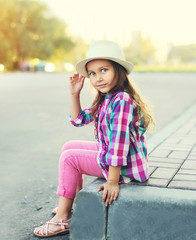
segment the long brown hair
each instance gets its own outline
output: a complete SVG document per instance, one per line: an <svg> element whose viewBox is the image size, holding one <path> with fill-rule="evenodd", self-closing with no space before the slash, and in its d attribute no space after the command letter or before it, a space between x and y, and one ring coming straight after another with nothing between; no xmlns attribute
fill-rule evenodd
<svg viewBox="0 0 196 240"><path fill-rule="evenodd" d="M117 82L116 86L112 89L111 88L110 93L114 92L115 91L122 91L127 92L136 105L139 118L144 120L144 126L149 130L153 130L155 126L154 119L153 121L151 106L147 101L140 93L138 89L134 83L128 78L126 69L122 66L114 61L108 60L112 65L114 67L115 73L115 77L117 78ZM91 107L92 115L93 119L97 122L97 115L96 115L98 107L104 100L106 94L102 93L98 91L98 92L94 101Z"/></svg>

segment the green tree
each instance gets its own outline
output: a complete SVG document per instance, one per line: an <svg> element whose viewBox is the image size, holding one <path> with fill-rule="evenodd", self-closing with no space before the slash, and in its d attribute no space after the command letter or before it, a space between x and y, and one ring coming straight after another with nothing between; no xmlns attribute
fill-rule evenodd
<svg viewBox="0 0 196 240"><path fill-rule="evenodd" d="M189 44L187 45L175 46L171 48L171 49L168 55L168 60L170 61L174 61L186 64L189 63L194 63L196 60L196 44Z"/></svg>
<svg viewBox="0 0 196 240"><path fill-rule="evenodd" d="M71 38L67 35L66 30L66 25L60 20L52 16L45 4L43 4L35 0L0 0L0 6L1 4L0 13L0 61L6 64L10 68L17 66L19 62L26 60L24 59L34 58L47 59L54 55L56 50L63 52L65 54L71 50L74 46L74 43Z"/></svg>
<svg viewBox="0 0 196 240"><path fill-rule="evenodd" d="M133 37L131 42L127 48L125 50L126 59L132 62L136 65L147 64L151 64L155 62L156 61L155 56L155 49L150 39L151 38L144 38L140 32L136 33L138 34L135 33L134 37Z"/></svg>

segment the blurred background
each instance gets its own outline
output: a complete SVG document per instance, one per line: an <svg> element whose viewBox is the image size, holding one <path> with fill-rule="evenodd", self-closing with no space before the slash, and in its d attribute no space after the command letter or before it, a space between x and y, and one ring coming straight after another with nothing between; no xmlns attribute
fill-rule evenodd
<svg viewBox="0 0 196 240"><path fill-rule="evenodd" d="M131 0L123 0L119 1L105 0L94 1L90 0L73 0L69 1L65 0L0 0L0 71L21 71L70 72L74 71L74 66L77 61L84 57L89 44L92 40L105 39L113 40L120 44L124 50L127 60L132 61L135 65L135 71L196 71L196 33L194 26L196 19L195 11L196 5L195 0L164 0L139 0L135 1Z"/></svg>
<svg viewBox="0 0 196 240"><path fill-rule="evenodd" d="M135 65L131 78L138 86L143 95L147 96L154 107L155 113L156 129L155 133L147 133L148 139L160 131L172 121L185 114L196 102L196 33L195 29L196 17L195 11L196 7L196 0L124 0L118 1L110 0L0 0L0 165L1 169L0 180L1 185L0 210L3 217L0 230L1 239L34 240L33 229L51 218L51 211L57 204L59 198L55 195L58 182L58 161L63 144L70 140L87 140L94 141L93 125L82 128L74 128L69 122L69 76L75 71L74 66L76 62L84 58L89 44L92 40L105 39L116 41L123 48L126 58ZM94 97L90 90L90 84L87 78L81 96L81 102L83 107L89 104ZM85 177L84 185L92 181L93 177ZM63 237L53 239L69 239Z"/></svg>

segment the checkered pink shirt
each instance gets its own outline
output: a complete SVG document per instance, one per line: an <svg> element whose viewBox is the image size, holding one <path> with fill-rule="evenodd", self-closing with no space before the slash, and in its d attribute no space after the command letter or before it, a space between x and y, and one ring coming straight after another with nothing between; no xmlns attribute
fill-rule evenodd
<svg viewBox="0 0 196 240"><path fill-rule="evenodd" d="M106 179L108 178L109 166L121 166L121 171L120 182L123 182L123 175L133 180L144 182L149 178L148 169L148 165L147 148L146 143L144 121L138 118L136 105L127 93L123 92L116 92L111 94L107 94L103 103L99 106L98 113L98 121L95 125L95 136L99 143L99 151L97 160L100 167L101 168ZM79 127L88 124L93 121L91 115L90 106L81 111L77 119L70 121L73 125Z"/></svg>

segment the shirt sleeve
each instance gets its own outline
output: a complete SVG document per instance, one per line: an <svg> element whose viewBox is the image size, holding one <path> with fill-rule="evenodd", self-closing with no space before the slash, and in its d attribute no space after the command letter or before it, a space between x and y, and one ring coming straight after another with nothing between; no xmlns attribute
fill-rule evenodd
<svg viewBox="0 0 196 240"><path fill-rule="evenodd" d="M119 100L115 102L114 102L112 106L111 107L112 109L110 117L110 130L108 133L108 137L110 142L109 145L108 151L106 155L106 161L107 165L118 166L126 166L127 164L127 156L129 151L130 139L129 132L134 119L134 115L133 112L134 108L132 104L129 102L125 100Z"/></svg>
<svg viewBox="0 0 196 240"><path fill-rule="evenodd" d="M71 115L69 115L69 120L71 124L77 127L80 127L88 124L92 122L93 120L91 113L90 106L86 107L85 109L81 110L77 118L73 120L71 119Z"/></svg>

